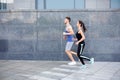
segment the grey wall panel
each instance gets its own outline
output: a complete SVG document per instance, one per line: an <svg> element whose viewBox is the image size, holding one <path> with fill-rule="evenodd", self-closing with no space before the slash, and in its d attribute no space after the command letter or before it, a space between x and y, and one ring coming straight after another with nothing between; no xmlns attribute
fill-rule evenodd
<svg viewBox="0 0 120 80"><path fill-rule="evenodd" d="M61 52L61 44L60 40L58 41L54 40L50 40L46 41L42 40L40 41L39 39L38 44L37 48L38 50L39 51L47 51L45 50L50 51L56 51Z"/></svg>
<svg viewBox="0 0 120 80"><path fill-rule="evenodd" d="M10 52L34 52L34 41L26 40L9 40L8 45L9 49L7 50Z"/></svg>
<svg viewBox="0 0 120 80"><path fill-rule="evenodd" d="M93 57L98 61L120 61L120 51L119 53L120 45L120 22L119 24L120 18L120 11L115 11L111 10L105 11L92 11L88 10L78 11L71 10L69 11L10 11L12 12L6 11L1 11L0 14L0 59L22 59L29 60L27 59L38 60L70 60L67 56L64 51L66 42L63 38L62 33L64 31L65 27L64 23L64 19L66 16L70 16L72 20L71 23L75 32L77 31L77 29L76 24L77 20L82 20L85 24L87 28L87 32L85 33L86 37L86 46L83 54L89 57ZM77 51L77 46L73 45L72 49L73 51ZM74 56L76 60L78 59Z"/></svg>
<svg viewBox="0 0 120 80"><path fill-rule="evenodd" d="M31 12L32 11L17 11L11 12L13 11L4 11L0 12L0 23L5 24L20 24L18 25L27 24L32 24L36 23L37 17L36 19L37 16L35 11Z"/></svg>
<svg viewBox="0 0 120 80"><path fill-rule="evenodd" d="M6 52L6 57L5 55L3 59L10 60L34 60L35 59L33 53L35 52L8 52L7 54Z"/></svg>
<svg viewBox="0 0 120 80"><path fill-rule="evenodd" d="M100 54L98 53L107 54L113 54L111 53L118 54L119 53L120 43L119 44L119 39L115 40L117 39L111 39L108 38L104 39L97 39L99 40L95 39L92 39L88 42L90 43L86 43L89 44L85 46L91 45L88 47L90 53L94 53L93 54L97 53Z"/></svg>

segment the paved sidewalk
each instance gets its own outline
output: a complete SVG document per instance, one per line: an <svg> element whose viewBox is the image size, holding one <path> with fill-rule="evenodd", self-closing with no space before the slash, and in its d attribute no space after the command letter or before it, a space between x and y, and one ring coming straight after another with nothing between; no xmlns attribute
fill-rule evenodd
<svg viewBox="0 0 120 80"><path fill-rule="evenodd" d="M78 65L72 66L67 65L68 62L66 61L31 61L15 60L0 60L0 80L120 80L120 62L96 62L93 64L89 64L87 61L87 68L85 69L80 69L81 64L78 61L77 64Z"/></svg>

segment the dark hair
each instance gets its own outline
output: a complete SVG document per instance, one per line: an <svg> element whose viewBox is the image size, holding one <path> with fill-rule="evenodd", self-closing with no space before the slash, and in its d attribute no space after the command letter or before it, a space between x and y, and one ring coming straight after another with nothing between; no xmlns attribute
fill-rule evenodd
<svg viewBox="0 0 120 80"><path fill-rule="evenodd" d="M71 22L71 18L70 17L66 17L67 20L68 18L69 22Z"/></svg>
<svg viewBox="0 0 120 80"><path fill-rule="evenodd" d="M82 28L83 26L83 30L85 33L87 29L86 28L84 23L80 20L78 21L80 25L81 23Z"/></svg>

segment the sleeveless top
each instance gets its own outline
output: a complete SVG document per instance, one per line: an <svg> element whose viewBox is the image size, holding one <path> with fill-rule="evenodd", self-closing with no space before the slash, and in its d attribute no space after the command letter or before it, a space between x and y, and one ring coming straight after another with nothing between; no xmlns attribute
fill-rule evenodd
<svg viewBox="0 0 120 80"><path fill-rule="evenodd" d="M79 41L82 37L82 35L77 32L76 35L76 37ZM81 43L80 41L80 44L85 43L84 39Z"/></svg>
<svg viewBox="0 0 120 80"><path fill-rule="evenodd" d="M73 42L73 35L66 35L67 39L67 42ZM70 32L66 31L64 32L68 33Z"/></svg>
<svg viewBox="0 0 120 80"><path fill-rule="evenodd" d="M66 35L67 39L67 42L73 42L73 35ZM65 32L68 33L69 33L68 31L68 27L69 28L73 27L71 25L67 25Z"/></svg>

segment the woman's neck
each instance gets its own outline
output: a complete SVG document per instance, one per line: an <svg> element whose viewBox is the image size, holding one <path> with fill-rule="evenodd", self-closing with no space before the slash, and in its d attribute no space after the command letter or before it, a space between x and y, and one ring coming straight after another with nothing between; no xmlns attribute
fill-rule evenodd
<svg viewBox="0 0 120 80"><path fill-rule="evenodd" d="M78 26L78 31L81 30L81 26Z"/></svg>

